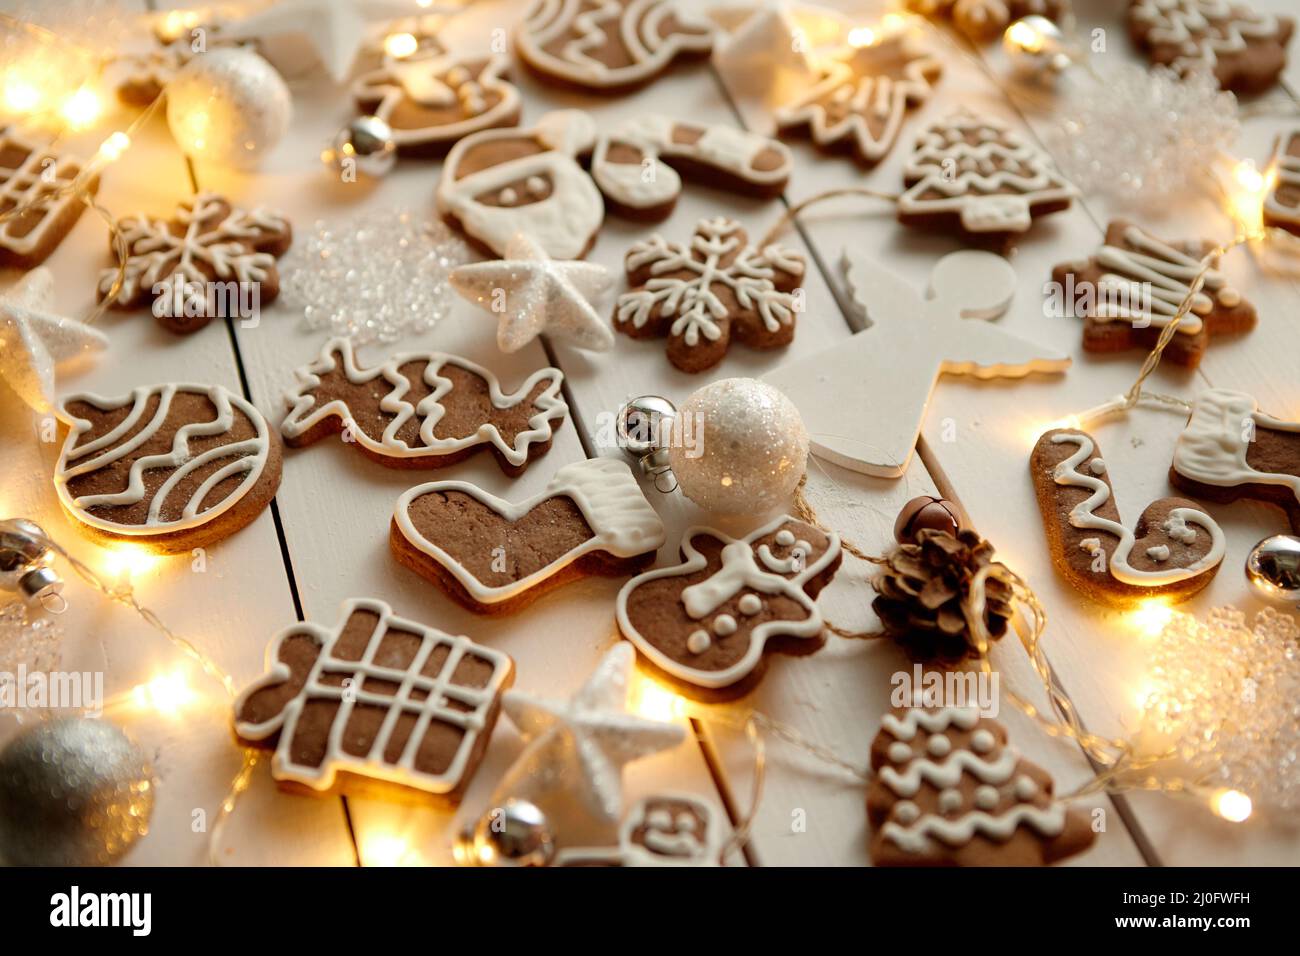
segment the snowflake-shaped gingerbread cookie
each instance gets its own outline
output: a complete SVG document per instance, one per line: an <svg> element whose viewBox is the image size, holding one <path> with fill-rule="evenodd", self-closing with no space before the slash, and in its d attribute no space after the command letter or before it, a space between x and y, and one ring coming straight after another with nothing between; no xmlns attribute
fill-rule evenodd
<svg viewBox="0 0 1300 956"><path fill-rule="evenodd" d="M271 301L278 295L280 283L276 261L291 245L292 233L287 219L261 207L246 211L236 208L220 195L204 192L180 204L172 221L140 215L123 218L118 225L129 256L119 285L117 267L103 269L98 286L99 299L110 299L112 307L126 309L150 305L160 324L177 333L191 333L203 327L213 318L224 318Z"/></svg>
<svg viewBox="0 0 1300 956"><path fill-rule="evenodd" d="M735 220L716 218L699 222L689 244L669 243L657 234L631 248L624 259L629 283L633 288L619 298L615 310L616 327L634 338L668 336L667 356L672 364L685 372L701 372L721 362L733 337L753 348L770 349L785 346L793 340L798 299L796 291L807 267L801 255L773 244L759 250L748 243L746 232Z"/></svg>

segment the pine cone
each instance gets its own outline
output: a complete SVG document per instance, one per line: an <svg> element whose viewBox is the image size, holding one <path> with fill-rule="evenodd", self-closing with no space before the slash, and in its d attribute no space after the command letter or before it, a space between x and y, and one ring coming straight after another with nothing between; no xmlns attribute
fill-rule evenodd
<svg viewBox="0 0 1300 956"><path fill-rule="evenodd" d="M901 645L914 660L954 663L978 654L974 636L970 632L962 608L975 573L993 562L994 547L972 530L961 530L956 536L944 531L925 529L916 533L913 543L900 544L888 557L888 562L876 575L872 584L878 594L871 605L882 622L885 633ZM1013 612L1010 586L992 577L986 579L985 625L994 640L1003 636Z"/></svg>

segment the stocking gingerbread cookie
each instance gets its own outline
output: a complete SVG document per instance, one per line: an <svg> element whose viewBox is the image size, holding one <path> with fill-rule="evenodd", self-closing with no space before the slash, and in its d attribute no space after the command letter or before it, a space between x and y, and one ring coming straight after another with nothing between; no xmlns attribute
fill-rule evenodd
<svg viewBox="0 0 1300 956"><path fill-rule="evenodd" d="M1288 422L1262 413L1254 396L1226 389L1211 389L1198 396L1187 424L1177 443L1169 480L1175 487L1201 498L1224 502L1245 498L1269 502L1284 508L1293 531L1300 535L1300 422Z"/></svg>
<svg viewBox="0 0 1300 956"><path fill-rule="evenodd" d="M1054 563L1071 584L1093 599L1117 606L1132 606L1148 598L1158 597L1184 601L1208 586L1224 558L1225 538L1219 525L1193 502L1179 498L1163 498L1149 504L1132 530L1121 522L1110 481L1109 469L1091 435L1076 429L1053 429L1040 437L1031 456L1031 471Z"/></svg>
<svg viewBox="0 0 1300 956"><path fill-rule="evenodd" d="M488 129L460 139L448 154L436 192L436 203L439 213L495 255L503 256L511 239L521 232L533 238L550 257L558 259L581 259L591 247L604 217L603 199L591 178L576 159L591 152L596 141L596 127L589 115L576 109L546 113L533 129Z"/></svg>
<svg viewBox="0 0 1300 956"><path fill-rule="evenodd" d="M831 580L842 560L839 536L784 515L740 540L700 526L686 531L681 543L682 565L645 572L626 584L617 598L617 621L622 634L635 646L644 665L689 696L706 700L729 700L746 693L761 679L770 652L805 654L818 650L824 642L822 617L813 599Z"/></svg>
<svg viewBox="0 0 1300 956"><path fill-rule="evenodd" d="M392 522L390 544L396 559L443 589L464 606L483 614L512 613L554 588L587 575L621 576L633 574L648 565L665 539L663 524L644 496L626 463L599 457L562 467L540 494L516 504L497 498L464 481L433 482L412 488L400 496Z"/></svg>
<svg viewBox="0 0 1300 956"><path fill-rule="evenodd" d="M366 456L393 468L438 468L458 462L482 449L490 448L503 471L515 477L549 449L554 431L567 415L567 406L559 396L563 373L548 367L533 373L515 392L505 393L493 373L467 360L439 352L402 353L373 368L362 368L356 360L351 340L341 338L328 341L317 359L295 372L297 384L286 396L290 410L280 429L287 445L302 448L339 431Z"/></svg>

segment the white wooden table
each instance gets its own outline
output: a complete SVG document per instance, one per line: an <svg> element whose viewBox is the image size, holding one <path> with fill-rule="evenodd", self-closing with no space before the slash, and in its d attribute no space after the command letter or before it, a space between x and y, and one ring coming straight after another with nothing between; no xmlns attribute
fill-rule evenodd
<svg viewBox="0 0 1300 956"><path fill-rule="evenodd" d="M298 618L330 624L348 596L382 597L401 613L500 648L518 662L517 688L561 698L578 686L617 636L612 605L621 581L587 580L554 592L520 615L494 620L474 616L392 561L386 535L394 500L417 477L381 467L331 442L287 454L277 504L245 530L211 549L201 574L183 556L130 562L83 540L60 512L50 480L58 445L39 441L41 420L6 393L0 418L4 468L0 514L32 517L96 569L129 574L142 599L244 683L260 672L269 637ZM1046 651L1090 729L1113 734L1133 727L1143 678L1142 637L1129 618L1083 601L1053 574L1026 466L1034 439L1047 423L1096 404L1128 387L1141 360L1136 352L1101 361L1081 352L1079 320L1043 316L1042 288L1054 263L1092 252L1112 211L1090 198L1038 225L1012 256L1020 290L1002 324L1076 357L1069 373L1001 384L943 378L929 411L918 456L899 480L873 479L813 461L807 494L825 521L870 551L887 547L895 514L906 499L936 490L961 501L1006 562L1029 580L1051 615ZM935 260L959 244L903 229L883 204L848 200L807 212L783 237L813 262L795 342L784 355L736 349L711 373L690 377L667 364L661 342L619 338L614 351L598 356L538 343L510 357L497 351L492 320L461 302L434 331L399 347L434 347L484 363L510 383L546 363L563 367L572 412L547 456L511 482L486 455L441 472L513 498L531 495L564 463L597 454L597 419L634 394L657 393L678 402L712 378L755 375L850 335L838 258L847 243L865 248L922 287ZM161 674L184 672L196 697L172 716L119 703L111 712L152 754L160 781L151 832L126 858L132 864L196 865L206 860L206 829L239 763L223 694L130 613L71 581L64 669L104 670L110 699ZM451 813L366 800L291 796L277 791L264 761L223 836L220 856L229 864L444 864L450 862ZM62 378L61 386L113 394L140 384L179 380L217 382L247 395L275 422L293 369L313 357L326 334L304 331L298 312L277 301L254 330L214 325L183 339L162 331L146 312L111 315L101 322L113 345L95 368ZM296 114L291 132L254 175L197 167L199 183L240 203L264 202L288 212L301 236L324 220L398 207L430 216L438 163L406 159L384 180L341 187L318 166L318 150L353 112L347 94L313 72L292 78ZM863 763L890 694L890 675L910 665L892 645L832 639L817 656L776 660L762 685L744 702L853 761ZM1300 836L1260 817L1236 826L1170 797L1134 795L1096 799L1106 830L1076 865L1285 864L1300 860ZM863 865L868 862L864 793L852 776L772 741L766 792L745 858L752 864ZM857 184L897 191L908 145L924 123L962 104L999 117L1033 137L1050 118L1022 115L983 69L951 57L934 100L910 118L898 148L871 173L796 143L797 170L784 200L759 203L691 185L660 233L684 239L703 215L731 214L760 236L791 202L836 185ZM1251 390L1273 414L1300 418L1297 271L1240 251L1224 267L1260 311L1258 330L1234 342L1214 343L1197 373L1160 369L1152 387L1188 397L1210 384ZM728 96L711 66L703 62L674 70L636 94L608 100L559 91L517 72L526 123L558 106L591 109L602 125L648 110L764 129L763 112ZM691 791L745 813L753 758L744 736L706 720L675 750L633 765L626 775L628 799L667 789ZM1124 515L1169 492L1165 475L1181 421L1176 414L1140 410L1123 424L1099 426ZM192 189L186 166L160 120L142 132L128 156L105 174L100 199L113 212L166 214ZM1240 503L1212 509L1228 535L1228 558L1214 583L1185 609L1198 613L1228 602L1255 611L1241 571L1248 547L1283 526L1278 510ZM72 316L89 312L97 271L108 262L103 224L87 214L48 262L58 278L58 305ZM1004 707L1014 743L1069 790L1091 773L1081 753ZM1233 224L1208 190L1144 221L1159 235L1230 237ZM849 629L873 626L865 567L849 559L820 601L829 619ZM1078 1L1081 30L1105 27L1110 51L1094 59L1098 69L1137 58L1124 35L1121 0ZM504 720L461 808L462 817L479 810L521 744ZM485 46L491 29L511 26L525 3L475 2L455 28ZM679 532L704 517L690 501L649 493L670 528L660 563L675 562ZM622 254L645 227L610 217L591 256L620 274ZM1037 684L1021 648L1008 639L992 652L1005 686L1031 693ZM1236 153L1264 163L1282 118L1247 120ZM1300 49L1285 82L1269 99L1285 105L1300 86ZM124 112L83 138L87 151L131 117ZM840 2L870 24L885 7ZM1059 83L1063 102L1088 79L1077 75ZM993 75L1006 75L999 50L985 51ZM647 711L672 703L650 685ZM1282 12L1288 0L1253 0Z"/></svg>

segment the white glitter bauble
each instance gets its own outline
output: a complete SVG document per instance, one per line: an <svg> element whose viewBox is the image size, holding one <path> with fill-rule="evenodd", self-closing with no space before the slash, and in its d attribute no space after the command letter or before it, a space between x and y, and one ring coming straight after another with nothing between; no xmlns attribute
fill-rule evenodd
<svg viewBox="0 0 1300 956"><path fill-rule="evenodd" d="M734 378L714 382L693 393L679 409L678 420L683 435L692 441L674 441L669 450L671 466L683 494L706 510L722 513L762 513L785 506L806 469L809 441L803 423L793 403L779 390L756 379Z"/></svg>
<svg viewBox="0 0 1300 956"><path fill-rule="evenodd" d="M195 57L180 70L166 88L168 125L180 148L194 159L239 168L250 168L284 136L292 117L291 95L279 73L264 58L249 50L238 48L221 48Z"/></svg>

